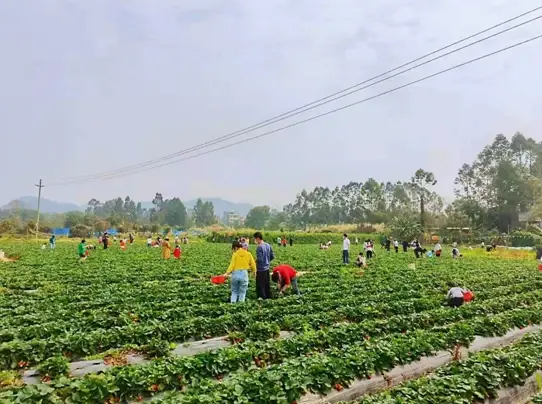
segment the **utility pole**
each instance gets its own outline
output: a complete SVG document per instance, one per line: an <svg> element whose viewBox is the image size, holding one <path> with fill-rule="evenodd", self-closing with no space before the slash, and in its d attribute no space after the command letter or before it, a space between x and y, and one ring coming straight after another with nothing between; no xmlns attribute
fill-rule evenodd
<svg viewBox="0 0 542 404"><path fill-rule="evenodd" d="M43 184L42 186L42 179L40 179L39 182L39 184L35 184L36 187L38 187L38 197L37 212L36 231L36 240L38 239L39 229L40 209L41 195L41 191L44 186Z"/></svg>

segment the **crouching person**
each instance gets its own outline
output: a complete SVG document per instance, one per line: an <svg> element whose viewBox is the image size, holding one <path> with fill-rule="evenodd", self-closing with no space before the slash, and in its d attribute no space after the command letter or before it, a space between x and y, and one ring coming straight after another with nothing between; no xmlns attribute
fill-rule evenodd
<svg viewBox="0 0 542 404"><path fill-rule="evenodd" d="M464 295L467 291L467 290L457 286L452 286L449 290L446 297L447 299L448 305L451 307L460 307L464 302Z"/></svg>
<svg viewBox="0 0 542 404"><path fill-rule="evenodd" d="M294 268L286 264L281 264L274 268L272 275L272 280L277 283L277 286L281 295L283 293L291 286L294 293L299 295L300 293L298 286L297 277L297 273Z"/></svg>

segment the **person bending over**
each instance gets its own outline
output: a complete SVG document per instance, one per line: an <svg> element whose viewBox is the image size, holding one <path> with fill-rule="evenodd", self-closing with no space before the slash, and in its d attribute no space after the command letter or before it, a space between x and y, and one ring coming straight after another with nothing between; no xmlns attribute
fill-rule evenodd
<svg viewBox="0 0 542 404"><path fill-rule="evenodd" d="M299 295L300 293L298 286L297 277L297 273L294 268L286 264L281 264L274 268L272 275L272 280L277 283L277 286L281 295L291 286L295 294Z"/></svg>

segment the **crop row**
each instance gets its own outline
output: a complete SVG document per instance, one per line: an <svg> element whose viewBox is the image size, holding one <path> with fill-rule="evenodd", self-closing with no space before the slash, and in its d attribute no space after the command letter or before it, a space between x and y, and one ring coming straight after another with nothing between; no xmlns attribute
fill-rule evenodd
<svg viewBox="0 0 542 404"><path fill-rule="evenodd" d="M192 317L208 318L215 318L219 316L242 311L242 309L226 304L207 303L203 305L199 299L192 302L192 307L188 303L172 298L168 301L150 304L145 301L136 301L130 299L122 304L118 302L110 303L110 308L102 307L91 310L86 310L76 307L67 307L55 310L50 308L41 310L34 308L35 314L29 314L27 307L20 305L10 313L6 311L0 323L4 328L16 326L46 325L58 329L70 331L74 329L82 331L92 329L122 326L132 322L136 316L139 323L148 320L162 320L166 321L188 319ZM316 310L330 310L352 303L351 300L358 288L343 288L336 286L331 293L308 293L304 298L304 307L312 306ZM371 296L377 293L388 292L390 299L402 299L406 297L399 295L409 293L411 298L421 295L420 290L424 289L425 295L430 296L439 293L445 294L445 289L440 290L414 283L409 284L410 290L406 291L402 282L395 285L389 285L383 290L370 290L373 288L363 288L366 296ZM276 315L272 310L286 306L288 302L279 300L268 302L264 305L255 302L247 305L246 311L253 311L254 304L258 304L258 311L270 311L270 315ZM484 281L484 286L489 287L496 284L503 284L512 280L515 276L505 277L500 276L491 282ZM324 301L325 308L319 307ZM516 277L515 282L522 281ZM392 294L398 291L403 291L398 294ZM476 287L478 282L471 285ZM483 279L479 276L475 279Z"/></svg>
<svg viewBox="0 0 542 404"><path fill-rule="evenodd" d="M233 331L241 331L251 327L258 329L258 323L262 321L264 330L259 338L257 332L249 336L257 339L266 339L271 336L265 332L265 319L273 318L275 326L281 329L300 331L309 327L316 329L342 321L360 321L364 319L382 319L390 316L428 310L440 306L441 296L417 299L392 299L388 302L378 303L380 296L373 296L375 302L368 301L362 297L355 298L336 310L321 311L315 310L315 306L295 305L289 311L283 308L275 312L257 313L243 312L213 319L193 318L187 321L171 321L167 323L157 320L146 325L134 323L122 327L67 333L62 327L56 328L54 322L46 327L40 325L23 328L17 337L8 330L3 330L0 336L4 342L0 346L0 356L4 368L13 368L18 362L38 363L50 356L63 353L78 356L89 355L132 344L143 346L157 339L168 341L186 340L191 336L207 337L227 334ZM496 288L497 295L509 295L513 293L522 293L532 288L533 284L525 283ZM327 303L323 301L322 306L323 310ZM21 337L29 339L23 341Z"/></svg>
<svg viewBox="0 0 542 404"><path fill-rule="evenodd" d="M485 351L472 356L465 360L451 363L436 371L434 375L406 383L380 394L362 398L358 404L389 404L411 402L423 404L441 403L446 404L469 403L497 397L497 393L500 388L522 385L531 375L542 367L542 333L527 335L520 341L505 348Z"/></svg>
<svg viewBox="0 0 542 404"><path fill-rule="evenodd" d="M471 334L464 334L461 341L465 342L475 334L489 335L503 333L512 325L527 325L530 321L542 319L542 304L539 302L530 308L510 310L514 307L527 305L542 298L542 292L537 291L523 296L516 296L507 301L495 298L482 304L466 306L460 310L438 309L430 312L405 316L396 316L387 320L367 321L357 324L347 324L316 331L307 332L285 340L262 342L249 342L217 351L197 355L193 357L174 358L154 361L146 366L131 366L115 368L102 377L90 376L70 382L66 380L58 382L55 386L60 396L68 397L77 402L89 402L106 399L111 396L132 397L146 393L155 386L160 390L178 389L202 382L202 378L221 377L231 372L251 368L268 366L269 371L275 371L283 366L273 368L273 364L279 364L284 360L291 365L300 361L305 364L307 358L315 357L327 361L325 354L337 355L345 346L347 350L362 346L366 347L368 341L372 341L370 347L380 346L398 338L419 334L421 329L427 329L437 326L444 327L431 331L440 334L455 329L450 325L455 323L458 331L468 323L464 320L475 318ZM502 313L493 320L489 318L477 319L478 316L490 315L496 313ZM88 396L88 391L100 391L99 396ZM413 328L419 328L413 333L403 333ZM414 360L418 357L410 355L406 360ZM517 315L517 320L513 321L513 315ZM374 371L381 371L378 366ZM209 387L214 384L203 384ZM392 335L381 336L388 333Z"/></svg>
<svg viewBox="0 0 542 404"><path fill-rule="evenodd" d="M187 319L191 317L213 318L243 310L220 303L227 299L227 288L212 288L201 285L185 287L191 290L189 294L177 296L175 290L165 293L147 293L140 297L136 297L128 289L122 290L120 295L108 294L102 295L99 290L73 291L71 295L88 296L87 301L71 304L63 299L52 301L45 299L41 302L32 295L26 294L20 298L12 297L10 307L0 311L0 325L4 328L19 326L40 325L54 322L56 328L62 328L67 331L114 327L121 326L133 321L133 316L137 317L139 323L149 320L161 319L165 321ZM442 279L425 279L417 283L414 274L407 274L413 278L408 282L400 276L393 282L378 282L373 279L368 282L357 282L353 278L353 284L346 288L344 283L333 282L324 293L324 289L303 289L308 293L303 297L305 306L317 305L320 300L336 306L350 303L343 300L363 289L365 297L380 292L396 293L405 289L403 285L408 284L412 295L415 296L415 290L422 290L427 295L445 292ZM247 302L246 311L254 311L255 306L260 311L266 311L274 307L282 307L287 304L282 300L261 304L254 302ZM512 271L496 278L496 282L519 281L530 277L517 275ZM481 273L477 279L485 279L485 274ZM213 298L203 292L207 291L214 294ZM325 309L334 309L326 305ZM314 310L322 310L318 306Z"/></svg>
<svg viewBox="0 0 542 404"><path fill-rule="evenodd" d="M418 330L406 334L392 335L335 349L327 352L294 359L264 369L235 373L221 383L201 380L193 384L182 393L156 401L165 404L179 403L184 404L201 403L202 397L214 403L237 403L242 402L260 404L275 402L291 402L297 400L307 392L326 393L334 386L347 386L355 378L368 378L373 374L388 371L396 366L406 364L441 350L450 349L458 344L467 345L477 335L485 336L502 335L511 328L542 320L542 306L535 309L516 309L491 317L486 317L460 322L428 331Z"/></svg>

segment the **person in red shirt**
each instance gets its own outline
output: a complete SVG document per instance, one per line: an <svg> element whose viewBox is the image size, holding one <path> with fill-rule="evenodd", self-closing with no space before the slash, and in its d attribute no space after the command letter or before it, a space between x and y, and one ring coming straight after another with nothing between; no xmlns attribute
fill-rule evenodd
<svg viewBox="0 0 542 404"><path fill-rule="evenodd" d="M182 251L179 245L177 244L176 244L173 255L176 259L180 259L181 255L182 255Z"/></svg>
<svg viewBox="0 0 542 404"><path fill-rule="evenodd" d="M297 273L294 268L286 264L281 264L274 268L272 275L272 280L277 283L278 289L281 294L285 291L291 286L295 294L300 294L297 281Z"/></svg>

